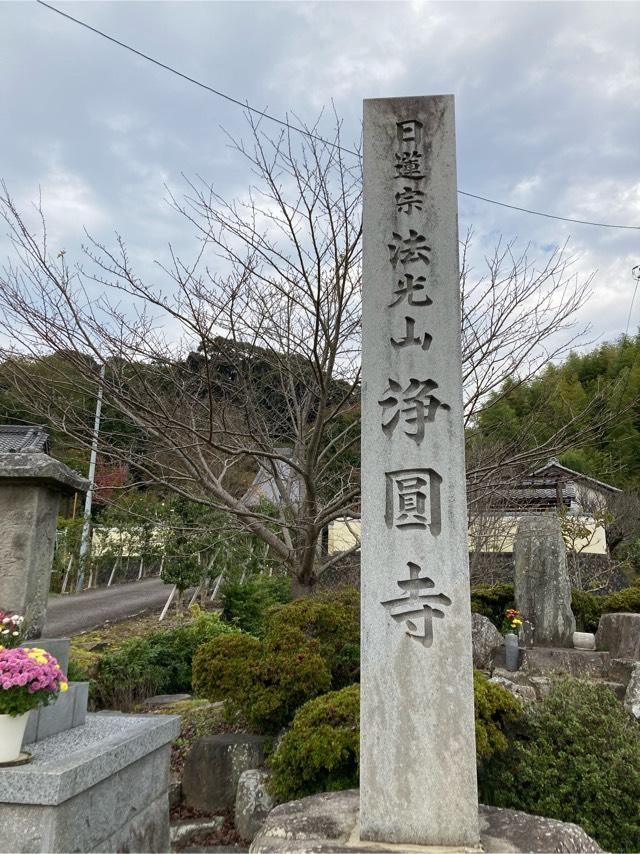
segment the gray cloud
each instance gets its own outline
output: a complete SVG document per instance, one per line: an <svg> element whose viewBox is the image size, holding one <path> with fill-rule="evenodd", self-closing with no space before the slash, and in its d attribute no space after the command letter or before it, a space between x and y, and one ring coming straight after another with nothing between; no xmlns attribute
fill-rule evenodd
<svg viewBox="0 0 640 854"><path fill-rule="evenodd" d="M514 204L578 218L640 225L640 61L637 49L638 3L368 3L156 3L58 3L62 9L213 86L278 115L295 114L310 122L331 99L344 122L344 143L359 139L362 97L453 92L457 99L458 167L460 188ZM142 269L155 275L151 260L164 254L169 240L187 252L194 239L163 201L165 183L180 192L183 173L202 176L224 194L241 192L250 180L244 163L230 151L221 125L234 134L243 133L243 111L125 52L34 3L3 3L0 8L2 19L0 173L20 202L35 198L41 185L54 239L71 254L80 246L82 225L107 241L116 229L125 236ZM604 339L624 331L633 285L630 266L640 262L639 232L610 231L541 219L460 197L461 231L474 224L479 255L501 234L531 243L537 253L570 237L581 274L597 268L593 297L582 315ZM320 133L330 129L330 116L320 123ZM631 326L640 321L640 299Z"/></svg>

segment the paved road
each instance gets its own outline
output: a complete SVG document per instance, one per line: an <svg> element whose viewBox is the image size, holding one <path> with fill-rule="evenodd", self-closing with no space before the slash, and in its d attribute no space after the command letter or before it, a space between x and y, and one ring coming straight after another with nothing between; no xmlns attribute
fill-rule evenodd
<svg viewBox="0 0 640 854"><path fill-rule="evenodd" d="M116 621L146 611L163 606L172 588L157 577L139 581L86 591L79 594L53 597L49 601L44 635L50 637L65 637L100 626L107 621Z"/></svg>

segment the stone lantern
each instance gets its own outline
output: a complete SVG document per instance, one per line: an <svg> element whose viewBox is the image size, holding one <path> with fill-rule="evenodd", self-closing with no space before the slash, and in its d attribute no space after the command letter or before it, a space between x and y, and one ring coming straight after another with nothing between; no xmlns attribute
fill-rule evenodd
<svg viewBox="0 0 640 854"><path fill-rule="evenodd" d="M45 621L56 534L58 511L61 495L85 492L89 485L85 478L48 454L48 437L43 427L0 426L0 608L24 615L27 638L37 638L41 636Z"/></svg>

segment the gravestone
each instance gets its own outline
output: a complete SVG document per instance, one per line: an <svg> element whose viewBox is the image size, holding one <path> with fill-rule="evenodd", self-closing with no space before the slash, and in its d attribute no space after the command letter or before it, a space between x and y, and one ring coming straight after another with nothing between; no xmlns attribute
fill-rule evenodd
<svg viewBox="0 0 640 854"><path fill-rule="evenodd" d="M27 639L40 637L45 620L55 542L60 495L86 491L89 482L61 462L42 452L0 453L0 608L24 615Z"/></svg>
<svg viewBox="0 0 640 854"><path fill-rule="evenodd" d="M478 843L478 828L462 396L456 178L453 96L369 100L364 102L364 208L362 446L362 628L360 800L361 839L402 844L465 846Z"/></svg>
<svg viewBox="0 0 640 854"><path fill-rule="evenodd" d="M521 516L514 542L515 576L514 580L516 607L533 626L533 644L544 646L572 647L575 628L575 618L571 609L571 588L566 557L566 549L562 536L559 518L555 513Z"/></svg>

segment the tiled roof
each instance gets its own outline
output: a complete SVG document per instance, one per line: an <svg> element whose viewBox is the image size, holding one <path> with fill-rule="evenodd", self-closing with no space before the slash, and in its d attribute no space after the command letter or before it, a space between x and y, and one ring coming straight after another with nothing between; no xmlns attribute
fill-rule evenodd
<svg viewBox="0 0 640 854"><path fill-rule="evenodd" d="M10 425L0 425L0 453L49 452L48 435L44 427L40 426Z"/></svg>

